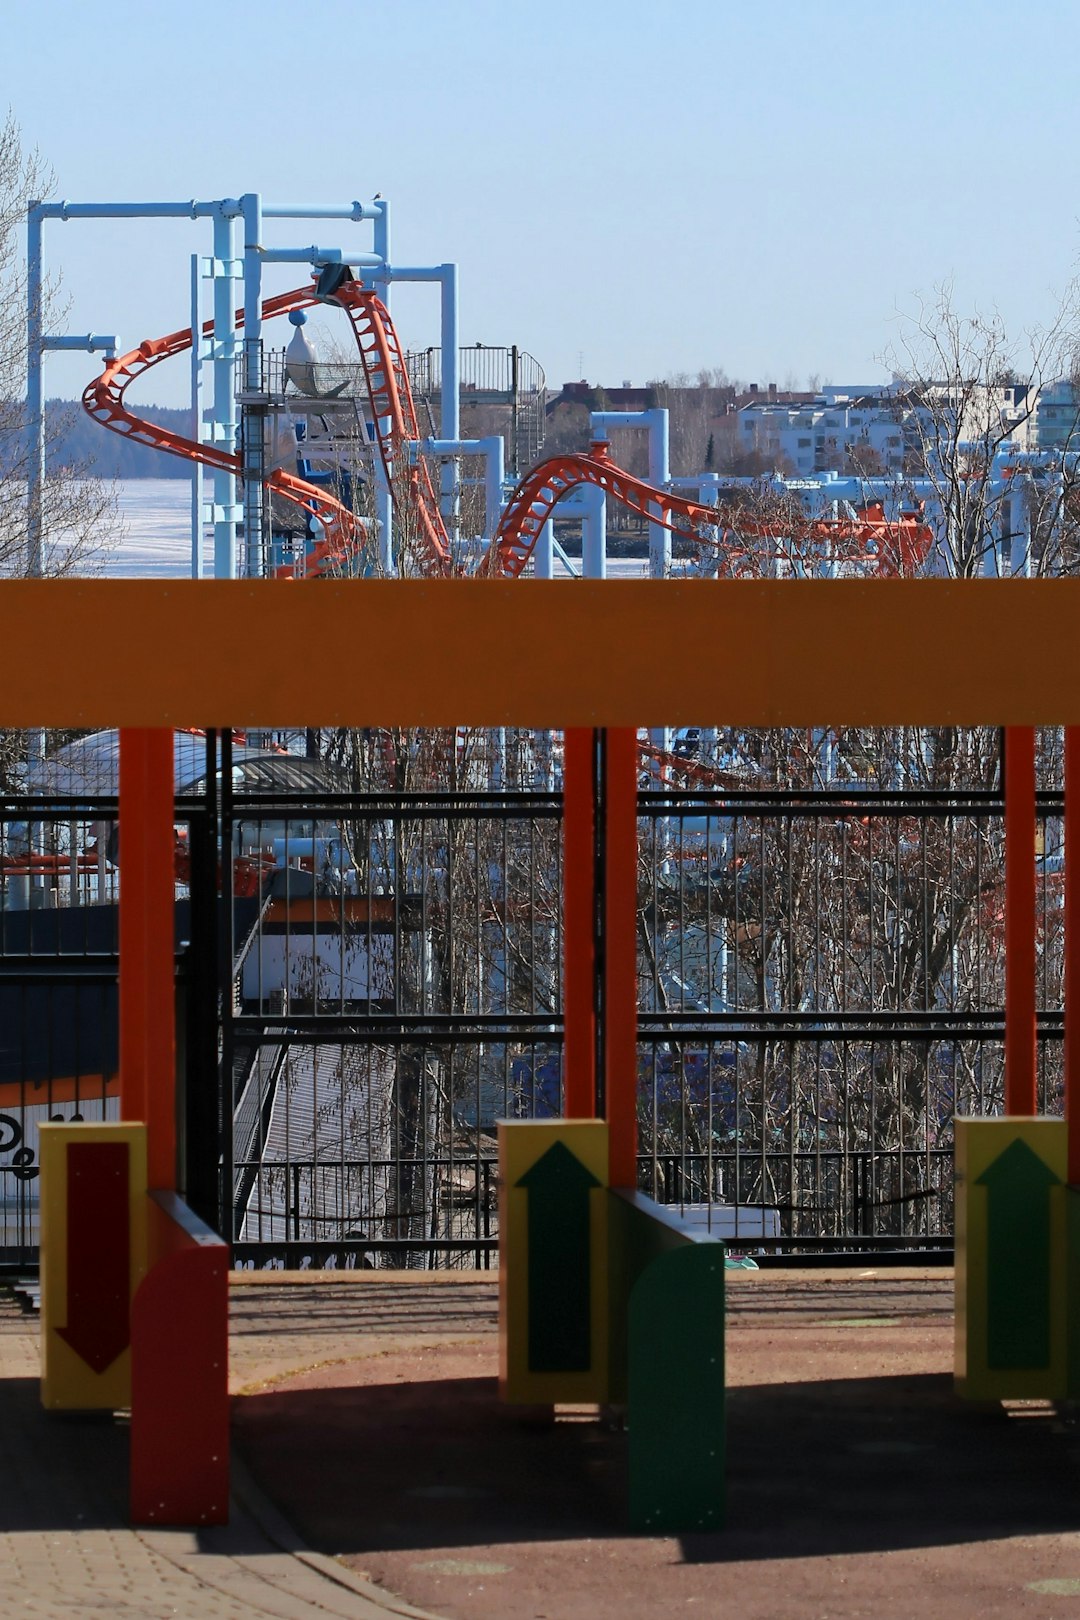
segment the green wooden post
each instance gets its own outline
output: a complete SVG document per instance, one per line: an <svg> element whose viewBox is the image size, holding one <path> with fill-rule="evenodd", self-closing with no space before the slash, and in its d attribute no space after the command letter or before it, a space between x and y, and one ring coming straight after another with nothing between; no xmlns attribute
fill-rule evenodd
<svg viewBox="0 0 1080 1620"><path fill-rule="evenodd" d="M659 1256L645 1267L630 1293L628 1406L630 1491L629 1514L631 1529L649 1534L717 1530L723 1523L725 1430L724 1341L725 1250L719 1242L689 1244Z"/></svg>

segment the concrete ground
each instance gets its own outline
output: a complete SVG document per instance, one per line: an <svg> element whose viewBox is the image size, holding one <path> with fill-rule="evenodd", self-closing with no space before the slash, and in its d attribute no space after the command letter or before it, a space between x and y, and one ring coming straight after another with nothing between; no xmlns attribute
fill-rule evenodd
<svg viewBox="0 0 1080 1620"><path fill-rule="evenodd" d="M0 1291L0 1618L26 1615L48 1620L78 1620L89 1616L189 1620L306 1620L333 1615L343 1620L386 1620L387 1614L415 1616L421 1612L375 1588L347 1567L305 1546L236 1459L230 1525L209 1531L131 1530L127 1523L127 1427L105 1415L46 1414L40 1406L38 1320ZM355 1292L323 1291L316 1284L299 1288L237 1287L233 1297L230 1379L235 1390L324 1365L357 1348ZM441 1319L451 1332L469 1290L427 1287L367 1314L364 1350L388 1350L405 1339L420 1346L438 1341Z"/></svg>
<svg viewBox="0 0 1080 1620"><path fill-rule="evenodd" d="M337 1285L323 1299L339 1294L361 1339L350 1355L250 1393L236 1405L236 1444L263 1485L308 1541L413 1603L455 1620L634 1620L685 1613L734 1620L913 1620L917 1617L1080 1617L1080 1427L1046 1405L974 1410L952 1394L952 1273L882 1271L729 1274L728 1527L717 1535L641 1538L624 1533L625 1439L585 1411L568 1411L546 1425L498 1406L494 1289L481 1283L461 1301L454 1332L472 1327L471 1341L437 1343L402 1337L408 1307L401 1286Z"/></svg>
<svg viewBox="0 0 1080 1620"><path fill-rule="evenodd" d="M37 1402L37 1320L0 1303L0 1452L6 1485L0 1508L0 1615L186 1617L196 1620L433 1614L455 1620L627 1620L683 1613L746 1620L1007 1616L1080 1617L1080 1431L1067 1416L1035 1404L972 1411L951 1394L952 1274L886 1271L730 1274L728 1528L713 1536L644 1539L622 1531L625 1437L578 1410L545 1425L500 1407L494 1395L497 1329L493 1278L241 1274L233 1293L231 1362L238 1468L231 1526L204 1533L126 1528L126 1429L102 1418L46 1416Z"/></svg>

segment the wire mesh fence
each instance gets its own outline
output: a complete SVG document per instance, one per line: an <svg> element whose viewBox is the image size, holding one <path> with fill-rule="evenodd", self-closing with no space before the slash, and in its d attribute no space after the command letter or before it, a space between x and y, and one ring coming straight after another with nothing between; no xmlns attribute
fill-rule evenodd
<svg viewBox="0 0 1080 1620"><path fill-rule="evenodd" d="M187 1173L243 1265L437 1266L493 1264L497 1248L496 1122L558 1116L563 1100L561 739L555 734L509 733L178 737L175 873ZM948 1247L952 1232L952 1132L955 1113L999 1113L1003 1103L1004 833L997 734L831 735L691 731L642 758L637 893L639 1186L749 1250ZM36 1247L37 1127L43 1118L110 1117L118 1107L116 903L119 885L115 748L104 735L51 743L38 780L10 780L0 815L0 1262L28 1264ZM1062 1095L1063 850L1059 737L1041 738L1037 871L1040 1108L1059 1113Z"/></svg>

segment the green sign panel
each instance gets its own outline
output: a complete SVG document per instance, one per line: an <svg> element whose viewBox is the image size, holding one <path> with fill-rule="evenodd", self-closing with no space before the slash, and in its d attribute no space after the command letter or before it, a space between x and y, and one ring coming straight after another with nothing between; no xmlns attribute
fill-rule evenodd
<svg viewBox="0 0 1080 1620"><path fill-rule="evenodd" d="M528 1370L533 1373L587 1371L591 1366L591 1258L590 1191L602 1184L562 1142L555 1142L515 1184L528 1192L527 1236L528 1256Z"/></svg>
<svg viewBox="0 0 1080 1620"><path fill-rule="evenodd" d="M1016 1140L987 1167L975 1184L987 1187L987 1366L993 1370L1046 1368L1051 1360L1051 1259L1050 1192L1061 1180L1023 1140Z"/></svg>

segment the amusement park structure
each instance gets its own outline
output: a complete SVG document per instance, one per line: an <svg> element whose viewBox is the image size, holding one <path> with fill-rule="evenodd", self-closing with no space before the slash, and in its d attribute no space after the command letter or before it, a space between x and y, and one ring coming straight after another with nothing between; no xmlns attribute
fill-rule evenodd
<svg viewBox="0 0 1080 1620"><path fill-rule="evenodd" d="M502 437L461 439L456 265L398 266L390 258L389 203L384 199L338 207L272 205L251 193L237 199L183 203L39 203L31 209L29 231L29 417L38 448L31 465L30 572L40 572L41 537L35 526L34 489L43 477L42 355L51 348L105 350L105 367L84 391L83 406L102 426L189 461L193 466L192 569L202 573L202 471L212 472L215 577L405 571L437 575L471 570L508 577L552 575L555 507L578 506L585 530L583 573L606 573L606 501L613 501L648 520L651 574L662 577L670 571L672 534L688 540L713 561L709 572L743 573L750 544L757 564L774 556L773 541L803 558L808 572L910 573L924 562L933 537L917 511L887 513L880 499L797 520L786 517L783 535L770 520L722 504L716 480L699 480L695 499L676 491L668 465L666 411L593 412L589 453L562 455L534 464L513 489L506 485ZM213 258L192 258L191 325L121 353L116 338L54 336L41 330L42 228L46 219L206 217L213 222ZM267 463L263 323L285 314L300 329L307 309L319 303L343 310L356 342L370 427L357 448L371 451L372 498L365 509L342 497L343 479L313 481ZM394 282L434 282L440 286L440 437L422 435L403 350L388 308ZM139 416L125 399L129 385L162 361L190 353L192 403L200 437L187 439ZM262 245L264 222L275 219L320 219L373 224L371 252L318 247L272 248ZM484 458L485 534L467 551L461 546L457 522L462 456ZM645 482L618 466L610 454L609 431L626 425L648 428L650 480ZM299 509L306 542L285 552L273 542L269 495ZM311 283L264 299L262 287L265 266L295 261L311 265ZM335 403L316 387L288 399L294 413L325 413ZM408 557L394 541L394 506L416 540ZM213 366L213 408L203 411L203 368ZM213 316L201 319L201 282L212 282ZM236 310L232 288L242 281L244 306ZM244 228L242 258L235 244L236 226ZM243 556L236 552L242 522Z"/></svg>
<svg viewBox="0 0 1080 1620"><path fill-rule="evenodd" d="M1037 726L1066 726L1063 788L1045 813L1076 837L1080 686L1069 650L1079 582L886 581L928 566L934 537L923 512L869 501L829 511L740 512L670 478L664 413L594 413L589 452L541 460L507 491L501 438L462 438L455 265L395 267L384 200L332 209L266 205L252 193L237 200L164 204L35 204L30 216L30 573L42 573L42 356L50 347L107 351L83 403L101 424L193 464L193 573L202 572L202 471L213 475L214 581L155 590L148 581L99 581L92 624L83 581L9 581L0 720L11 728L119 726L93 745L117 761L116 793L9 798L7 826L21 818L19 884L28 899L48 875L88 914L113 910L101 874L121 862L113 1002L102 1001L94 1119L81 1112L86 1056L78 1050L62 1094L16 1050L11 1107L39 1117L40 1172L25 1141L12 1177L39 1176L43 1250L43 1400L50 1409L131 1409L132 1518L151 1525L220 1523L228 1513L227 1269L230 1244L269 1248L357 1257L461 1252L453 1200L472 1197L476 1256L500 1255L503 1396L521 1404L628 1408L630 1525L646 1533L715 1530L723 1520L724 1260L713 1212L754 1210L753 1243L794 1243L830 1185L851 1190L860 1240L940 1239L927 1214L877 1233L861 1215L926 1207L956 1131L957 1387L974 1400L1076 1400L1080 1131L1075 1065L1080 885L1064 890L1064 1118L1034 1117L1051 1090L1040 1052L1037 885ZM704 761L690 770L710 791L640 795L641 721L682 724L723 714L746 726L1000 730L999 789L721 795ZM124 352L115 338L48 335L40 326L43 222L96 216L212 219L213 259L193 262L190 325ZM562 792L430 791L345 791L316 755L275 757L262 728L276 721L368 737L515 726L563 729ZM263 321L290 316L295 415L328 418L342 390L325 388L299 318L321 303L349 320L367 407L352 482L370 481L370 504L346 496L346 482L270 467ZM574 501L590 524L583 572L605 575L604 505L613 499L649 523L651 581L561 589L512 582L552 574L554 509ZM424 436L388 299L397 280L438 283L442 318L439 437ZM988 1007L977 955L977 1005L956 1005L958 909L943 887L959 867L974 875L967 910L1003 899L1003 1007ZM127 405L128 385L164 359L189 353L198 438L162 431ZM271 218L372 222L372 251L266 246L262 226ZM45 907L26 903L10 937L24 978L61 937ZM484 533L461 534L458 461L484 459ZM674 534L716 561L717 585L667 581ZM650 431L649 480L614 462L607 435L626 425ZM191 974L182 1091L175 1030L178 946ZM311 283L264 298L264 265L307 263ZM641 905L641 810L654 814L651 893ZM642 1190L641 1101L652 1104L652 1193ZM322 679L304 682L283 645L318 649ZM99 811L93 896L77 833ZM272 496L299 512L300 536L275 534ZM28 683L46 626L64 652ZM823 973L830 894L841 974ZM740 950L758 971L752 1004L740 1002ZM773 949L801 912L800 961ZM424 578L471 573L503 577L432 590ZM178 754L193 754L190 804L178 799ZM914 942L909 980L879 968ZM42 868L42 824L60 827L51 868ZM203 365L215 368L210 419L200 409ZM810 881L795 889L800 819ZM652 1005L642 994L640 959L652 952ZM773 577L750 590L736 577L762 564ZM57 755L75 778L84 739ZM892 1155L896 1193L871 1176ZM367 585L334 575L422 575ZM201 276L213 282L213 316L203 320ZM381 678L357 679L358 645ZM233 753L243 721L260 741ZM663 767L667 732L644 751ZM784 817L771 858L765 828Z"/></svg>

